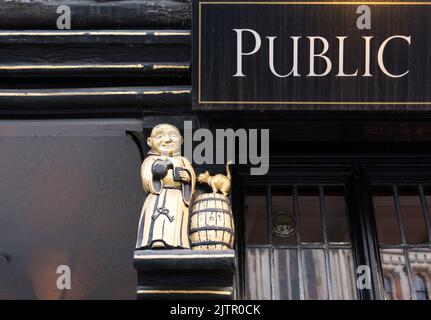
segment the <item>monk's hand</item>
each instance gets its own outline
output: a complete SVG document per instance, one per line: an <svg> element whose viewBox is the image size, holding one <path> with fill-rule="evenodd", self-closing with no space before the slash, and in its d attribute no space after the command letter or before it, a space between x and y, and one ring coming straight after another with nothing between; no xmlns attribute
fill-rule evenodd
<svg viewBox="0 0 431 320"><path fill-rule="evenodd" d="M191 180L189 173L185 170L180 170L179 173L180 179L181 177L182 182L189 183Z"/></svg>

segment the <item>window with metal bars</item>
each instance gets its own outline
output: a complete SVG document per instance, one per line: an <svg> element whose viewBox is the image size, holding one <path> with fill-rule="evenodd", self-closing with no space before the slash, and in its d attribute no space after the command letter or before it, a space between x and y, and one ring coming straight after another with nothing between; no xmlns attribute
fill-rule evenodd
<svg viewBox="0 0 431 320"><path fill-rule="evenodd" d="M381 260L384 279L389 278L393 280L391 299L400 300L412 299L419 300L427 299L430 295L431 257L431 187L421 184L374 184L371 188L376 221Z"/></svg>
<svg viewBox="0 0 431 320"><path fill-rule="evenodd" d="M314 185L292 184L286 185L248 186L245 192L245 298L250 299L357 299L355 273L349 231L345 190L345 185Z"/></svg>

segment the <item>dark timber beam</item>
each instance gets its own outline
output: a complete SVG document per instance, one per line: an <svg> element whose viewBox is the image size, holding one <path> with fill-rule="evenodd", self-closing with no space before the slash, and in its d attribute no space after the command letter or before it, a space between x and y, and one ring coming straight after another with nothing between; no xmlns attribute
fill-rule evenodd
<svg viewBox="0 0 431 320"><path fill-rule="evenodd" d="M137 250L134 254L134 265L137 271L138 279L137 295L138 299L146 300L153 299L172 299L176 300L181 299L232 299L233 291L233 281L235 266L235 252L232 250L212 251L214 250L205 251L182 249L174 249L172 250Z"/></svg>
<svg viewBox="0 0 431 320"><path fill-rule="evenodd" d="M176 28L189 28L191 19L191 1L174 1L170 0L150 1L129 0L111 1L79 0L37 0L33 1L23 0L0 0L0 20L2 29L56 29L56 21L60 14L56 13L59 5L69 5L71 12L71 21L72 29L79 29L86 28L90 29L105 28L145 28L157 26L157 27Z"/></svg>
<svg viewBox="0 0 431 320"><path fill-rule="evenodd" d="M0 30L0 44L70 44L74 43L81 44L144 44L151 45L164 44L168 45L173 44L177 44L190 45L191 41L191 30L185 30L111 30L107 29L103 30L75 30ZM3 2L0 0L0 4Z"/></svg>
<svg viewBox="0 0 431 320"><path fill-rule="evenodd" d="M0 77L15 77L36 76L41 77L60 76L64 77L77 76L77 77L84 76L104 77L123 76L123 77L138 76L176 77L189 76L190 67L188 63L155 63L126 62L122 63L88 63L80 64L74 63L52 64L8 64L0 65Z"/></svg>
<svg viewBox="0 0 431 320"><path fill-rule="evenodd" d="M138 79L145 77L190 77L190 30L100 30L0 30L0 55L3 59L0 63L0 74L1 78L10 77L37 77L42 78L55 76L64 78L76 76L107 77L117 81L119 77L134 77Z"/></svg>
<svg viewBox="0 0 431 320"><path fill-rule="evenodd" d="M106 109L113 108L119 110L130 108L165 107L173 108L190 104L190 94L191 90L189 86L172 86L170 87L119 87L97 88L61 89L32 89L0 90L0 109L2 114L9 113L6 111L21 109L31 109L35 111L42 109L53 108L59 110L63 110L71 107L77 111L81 108L92 108L96 107Z"/></svg>

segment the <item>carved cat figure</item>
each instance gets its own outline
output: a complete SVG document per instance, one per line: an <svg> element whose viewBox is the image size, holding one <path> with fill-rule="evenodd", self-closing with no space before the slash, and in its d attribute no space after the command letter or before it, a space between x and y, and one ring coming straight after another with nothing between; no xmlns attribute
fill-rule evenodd
<svg viewBox="0 0 431 320"><path fill-rule="evenodd" d="M231 188L231 175L229 167L232 162L233 161L228 161L226 168L227 175L226 176L222 174L217 174L213 176L210 175L208 171L206 171L198 176L198 182L201 183L205 183L209 185L214 193L221 193L225 196L227 196Z"/></svg>

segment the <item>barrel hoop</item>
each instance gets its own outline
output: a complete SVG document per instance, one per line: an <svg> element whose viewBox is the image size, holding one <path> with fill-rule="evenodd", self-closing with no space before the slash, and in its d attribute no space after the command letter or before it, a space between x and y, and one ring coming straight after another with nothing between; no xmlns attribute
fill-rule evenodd
<svg viewBox="0 0 431 320"><path fill-rule="evenodd" d="M220 212L225 213L231 215L231 211L226 209L216 208L207 208L205 209L197 210L192 212L191 216L193 216L197 214L205 212L206 213L216 212Z"/></svg>
<svg viewBox="0 0 431 320"><path fill-rule="evenodd" d="M198 232L201 231L205 231L218 230L225 231L231 233L232 233L232 229L227 227L215 226L204 226L206 227L202 227L190 228L190 233Z"/></svg>
<svg viewBox="0 0 431 320"><path fill-rule="evenodd" d="M226 200L222 198L214 197L210 197L206 198L198 199L194 201L193 201L192 205L194 206L195 204L205 201L216 201L216 200L221 202L225 202L226 204L230 205L229 201Z"/></svg>
<svg viewBox="0 0 431 320"><path fill-rule="evenodd" d="M222 245L226 246L230 248L232 248L232 245L229 243L221 241L202 241L204 242L196 243L192 243L191 246L194 247L198 246L213 245Z"/></svg>

